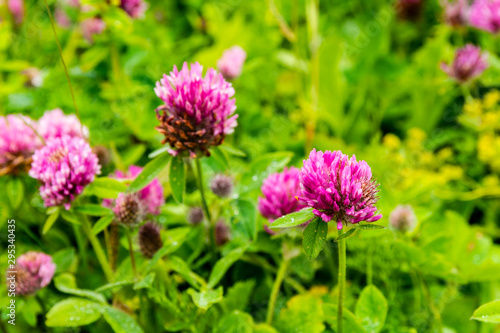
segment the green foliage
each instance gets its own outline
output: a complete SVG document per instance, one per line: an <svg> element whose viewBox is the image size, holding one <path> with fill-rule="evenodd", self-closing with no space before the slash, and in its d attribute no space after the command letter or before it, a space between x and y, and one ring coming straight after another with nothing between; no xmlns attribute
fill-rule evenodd
<svg viewBox="0 0 500 333"><path fill-rule="evenodd" d="M314 218L308 225L305 229L303 235L303 240L302 244L305 251L310 261L314 259L319 255L325 244L328 231L328 224L319 218Z"/></svg>
<svg viewBox="0 0 500 333"><path fill-rule="evenodd" d="M488 303L481 306L477 309L474 312L471 318L480 321L490 323L500 323L500 301L495 301Z"/></svg>

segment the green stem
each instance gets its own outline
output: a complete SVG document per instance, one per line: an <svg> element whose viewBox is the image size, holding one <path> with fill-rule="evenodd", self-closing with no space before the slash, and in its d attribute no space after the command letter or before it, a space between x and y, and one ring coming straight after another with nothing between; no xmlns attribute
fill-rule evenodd
<svg viewBox="0 0 500 333"><path fill-rule="evenodd" d="M286 271L288 267L288 260L283 259L281 263L275 279L273 284L267 311L266 322L268 325L272 325L273 315L274 315L277 298L279 294L280 288L285 276Z"/></svg>
<svg viewBox="0 0 500 333"><path fill-rule="evenodd" d="M216 252L215 233L214 235L215 230L213 221L212 221L210 212L207 203L204 190L203 181L203 174L201 162L199 158L195 159L197 172L197 176L198 188L200 192L202 201L202 206L206 217L208 222L208 236L210 247L212 254L212 261L216 261Z"/></svg>
<svg viewBox="0 0 500 333"><path fill-rule="evenodd" d="M132 244L132 238L130 232L130 230L127 226L126 228L126 232L128 243L129 250L129 254L131 259L132 266L134 277L137 277L137 272L135 260L135 257Z"/></svg>
<svg viewBox="0 0 500 333"><path fill-rule="evenodd" d="M343 305L345 289L346 269L346 246L345 239L338 240L339 254L339 262L338 285L338 305L337 328L337 333L342 333L343 331L342 322L343 324ZM343 233L343 228L338 231L338 236L341 236Z"/></svg>
<svg viewBox="0 0 500 333"><path fill-rule="evenodd" d="M373 248L371 245L368 249L367 258L367 285L372 285L373 283Z"/></svg>
<svg viewBox="0 0 500 333"><path fill-rule="evenodd" d="M108 282L113 282L113 274L111 268L99 241L94 234L91 229L90 224L86 216L81 215L82 226L85 233L87 237L92 245L97 258L106 276Z"/></svg>

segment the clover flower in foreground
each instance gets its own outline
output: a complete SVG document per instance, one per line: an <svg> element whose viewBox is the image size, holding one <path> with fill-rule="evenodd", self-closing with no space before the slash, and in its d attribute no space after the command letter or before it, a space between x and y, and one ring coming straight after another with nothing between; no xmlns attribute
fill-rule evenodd
<svg viewBox="0 0 500 333"><path fill-rule="evenodd" d="M18 114L16 115L13 114L0 117L0 176L6 174L16 174L20 172L28 172L32 161L32 155L35 150L41 143L33 129L36 125L34 121L28 117Z"/></svg>
<svg viewBox="0 0 500 333"><path fill-rule="evenodd" d="M94 36L100 34L104 31L106 27L106 23L100 18L95 17L93 18L88 18L84 20L80 23L80 28L83 36L88 42L92 44L94 40Z"/></svg>
<svg viewBox="0 0 500 333"><path fill-rule="evenodd" d="M144 188L137 192L137 197L140 202L141 206L144 207L144 213L147 214L158 215L160 212L160 208L165 202L165 200L163 192L163 188L157 178L155 178ZM131 165L127 172L117 171L116 170L115 174L110 176L111 178L122 179L128 179L132 180L140 174L143 168L137 166ZM104 199L103 204L106 207L111 208L115 206L115 204L112 199Z"/></svg>
<svg viewBox="0 0 500 333"><path fill-rule="evenodd" d="M498 33L500 30L500 0L475 0L470 9L470 23L473 27L493 33Z"/></svg>
<svg viewBox="0 0 500 333"><path fill-rule="evenodd" d="M445 23L453 27L460 27L467 26L469 19L469 11L468 4L467 0L457 0L453 2L447 1L449 0L444 0L442 3L444 10L443 18Z"/></svg>
<svg viewBox="0 0 500 333"><path fill-rule="evenodd" d="M162 143L167 143L172 147L169 151L173 156L187 151L192 158L202 155L210 156L208 149L212 146L220 145L224 140L225 136L232 133L237 124L237 115L233 114L236 109L234 96L235 92L231 84L225 80L221 74L210 68L203 78L202 73L203 67L196 62L189 67L185 62L180 72L175 65L170 75L166 75L156 84L155 91L156 95L164 101L164 105L159 106L156 111L160 126L155 128L166 137Z"/></svg>
<svg viewBox="0 0 500 333"><path fill-rule="evenodd" d="M414 211L411 205L398 205L390 214L389 218L389 222L392 229L404 232L411 231L416 227L417 219Z"/></svg>
<svg viewBox="0 0 500 333"><path fill-rule="evenodd" d="M282 171L283 172L270 174L264 181L261 190L264 196L258 198L258 207L261 215L268 219L271 224L276 219L283 216L300 210L305 207L297 198L301 196L300 177L300 170L294 167L286 168ZM271 232L267 226L265 226L266 231Z"/></svg>
<svg viewBox="0 0 500 333"><path fill-rule="evenodd" d="M445 63L441 63L441 69L452 78L460 83L464 83L481 75L488 66L486 55L482 53L480 48L468 43L466 46L457 50L453 62L450 66Z"/></svg>
<svg viewBox="0 0 500 333"><path fill-rule="evenodd" d="M351 158L339 151L317 151L313 149L301 169L300 178L302 193L300 200L308 206L314 208L312 212L326 222L333 220L337 222L337 228L342 230L344 223L358 223L362 221L372 222L380 219L383 215L375 215L377 209L375 205L378 200L378 185L372 176L371 169L365 161L356 161L354 154Z"/></svg>
<svg viewBox="0 0 500 333"><path fill-rule="evenodd" d="M12 16L13 16L14 22L16 25L20 25L22 23L24 16L24 1L22 0L8 0L7 2L7 6Z"/></svg>
<svg viewBox="0 0 500 333"><path fill-rule="evenodd" d="M40 289L48 285L52 279L56 268L56 266L52 261L52 257L41 252L35 252L28 252L22 255L18 258L16 267L11 270L16 272L15 275L16 293L20 295L28 295L33 294ZM7 276L7 285L11 284L10 275L9 273Z"/></svg>
<svg viewBox="0 0 500 333"><path fill-rule="evenodd" d="M88 138L89 134L88 128L80 123L79 119L73 114L69 115L65 115L61 109L57 108L50 111L46 111L43 116L39 119L37 129L38 133L46 140L49 140L53 138L59 138L67 135L71 137L79 137Z"/></svg>
<svg viewBox="0 0 500 333"><path fill-rule="evenodd" d="M95 175L100 174L100 167L97 157L92 151L89 145L83 138L64 136L62 137L49 140L46 145L40 149L35 151L31 168L29 175L41 182L40 193L46 207L51 206L64 205L65 209L69 209L73 200L83 191L84 187L95 180Z"/></svg>
<svg viewBox="0 0 500 333"><path fill-rule="evenodd" d="M144 17L145 12L148 8L148 4L143 0L121 0L120 6L130 17L135 19Z"/></svg>
<svg viewBox="0 0 500 333"><path fill-rule="evenodd" d="M243 66L247 56L246 52L239 46L234 46L229 49L224 51L222 57L218 60L217 64L217 68L226 80L231 80L236 78L240 76L242 71Z"/></svg>

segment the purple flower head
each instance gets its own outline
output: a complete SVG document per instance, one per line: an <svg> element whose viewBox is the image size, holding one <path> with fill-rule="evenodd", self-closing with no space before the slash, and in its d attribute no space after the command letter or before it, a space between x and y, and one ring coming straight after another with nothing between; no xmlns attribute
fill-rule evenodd
<svg viewBox="0 0 500 333"><path fill-rule="evenodd" d="M145 12L148 7L148 4L143 0L121 0L121 2L120 7L125 11L126 11L129 16L135 19L144 17Z"/></svg>
<svg viewBox="0 0 500 333"><path fill-rule="evenodd" d="M202 208L200 207L191 207L188 212L187 217L187 221L191 224L196 225L202 222L204 217L204 213Z"/></svg>
<svg viewBox="0 0 500 333"><path fill-rule="evenodd" d="M16 174L19 172L27 172L31 164L31 157L33 153L41 144L40 140L32 128L36 126L35 122L31 119L25 116L12 114L0 117L0 175L11 173Z"/></svg>
<svg viewBox="0 0 500 333"><path fill-rule="evenodd" d="M8 8L10 12L14 19L14 23L17 25L21 24L23 20L24 16L24 1L22 0L8 0L7 3Z"/></svg>
<svg viewBox="0 0 500 333"><path fill-rule="evenodd" d="M473 27L493 33L498 33L500 30L500 0L475 0L470 9L470 22Z"/></svg>
<svg viewBox="0 0 500 333"><path fill-rule="evenodd" d="M162 248L163 244L160 232L160 226L156 224L151 222L147 222L139 228L138 236L140 248L143 255L147 258L152 258L157 251Z"/></svg>
<svg viewBox="0 0 500 333"><path fill-rule="evenodd" d="M313 209L313 213L327 222L333 220L337 222L337 228L342 229L344 223L358 223L362 221L372 222L380 219L383 215L375 215L377 210L375 205L378 200L378 185L372 177L371 169L365 161L356 161L354 154L351 158L339 151L328 151L324 152L313 149L301 170L300 177L302 192L300 200Z"/></svg>
<svg viewBox="0 0 500 333"><path fill-rule="evenodd" d="M450 66L445 63L441 63L441 69L452 78L461 83L467 82L479 76L488 66L488 64L485 53L481 53L481 49L471 44L467 44L464 48L459 48L456 52L455 58L451 66Z"/></svg>
<svg viewBox="0 0 500 333"><path fill-rule="evenodd" d="M202 155L210 156L208 149L212 146L220 145L224 140L225 136L232 133L237 124L235 112L236 108L233 96L235 92L231 84L211 67L203 78L202 74L203 66L196 62L189 69L188 64L184 63L182 70L178 71L176 65L170 75L165 75L156 85L155 94L165 102L156 111L160 125L156 129L165 136L163 143L168 143L171 147L170 154L175 155L184 152L188 152L192 158Z"/></svg>
<svg viewBox="0 0 500 333"><path fill-rule="evenodd" d="M93 42L93 37L100 34L105 30L106 26L105 22L101 19L96 17L92 18L88 18L84 20L80 23L80 27L82 34L87 41L92 44Z"/></svg>
<svg viewBox="0 0 500 333"><path fill-rule="evenodd" d="M409 231L413 231L417 223L417 219L413 209L411 205L398 205L390 214L389 218L389 222L392 229L399 231L405 232Z"/></svg>
<svg viewBox="0 0 500 333"><path fill-rule="evenodd" d="M229 241L231 237L230 230L229 226L226 224L224 220L219 220L216 224L214 230L215 236L214 234L216 244L219 246L223 245Z"/></svg>
<svg viewBox="0 0 500 333"><path fill-rule="evenodd" d="M160 208L165 202L162 186L157 178L155 178L144 188L137 192L138 196L138 200L140 201L142 207L144 207L144 213L147 214L158 215L160 212ZM133 180L142 170L142 168L137 166L132 165L126 173L120 171L116 171L113 177L117 179L128 179ZM103 201L103 205L110 208L114 207L115 205L111 199L106 199Z"/></svg>
<svg viewBox="0 0 500 333"><path fill-rule="evenodd" d="M15 277L16 287L16 293L20 295L26 295L33 294L40 289L48 285L52 279L56 268L56 266L52 261L52 257L41 252L27 252L18 258L16 267L11 271L16 271Z"/></svg>
<svg viewBox="0 0 500 333"><path fill-rule="evenodd" d="M300 210L305 207L298 199L301 195L300 178L300 170L294 167L286 168L281 173L274 173L270 175L265 179L261 188L264 197L259 197L258 202L258 207L261 215L268 219L271 224L276 219L283 216Z"/></svg>
<svg viewBox="0 0 500 333"><path fill-rule="evenodd" d="M46 146L34 152L33 161L29 175L41 182L40 193L46 207L51 206L64 205L65 209L69 209L73 200L82 192L85 186L92 182L97 174L100 174L100 167L97 157L92 151L89 145L84 139L76 137L65 136L48 140Z"/></svg>
<svg viewBox="0 0 500 333"><path fill-rule="evenodd" d="M421 15L422 11L423 4L423 0L398 0L396 4L396 12L399 18L403 20L415 21L419 19Z"/></svg>
<svg viewBox="0 0 500 333"><path fill-rule="evenodd" d="M45 112L43 116L39 119L37 128L38 132L45 140L49 140L53 138L59 138L64 136L88 138L89 134L88 128L82 125L75 114L65 115L61 109L58 108L53 110Z"/></svg>
<svg viewBox="0 0 500 333"><path fill-rule="evenodd" d="M142 201L140 199L138 193L120 193L115 201L113 209L116 219L116 221L126 226L134 227L144 219L145 215L145 208Z"/></svg>
<svg viewBox="0 0 500 333"><path fill-rule="evenodd" d="M59 26L63 28L70 28L72 23L70 18L66 12L63 8L58 7L57 9L56 7L54 14L55 20Z"/></svg>
<svg viewBox="0 0 500 333"><path fill-rule="evenodd" d="M232 80L240 76L242 71L243 66L247 55L245 51L239 46L234 46L229 49L224 51L222 57L218 60L217 64L217 68L226 80Z"/></svg>
<svg viewBox="0 0 500 333"><path fill-rule="evenodd" d="M222 174L216 174L213 178L210 183L210 187L211 191L219 197L224 198L230 196L233 190L233 181L232 177Z"/></svg>
<svg viewBox="0 0 500 333"><path fill-rule="evenodd" d="M443 16L444 22L453 27L460 27L467 26L469 19L469 15L468 0L457 0L451 3L449 0L445 0L441 3L444 8L444 12Z"/></svg>

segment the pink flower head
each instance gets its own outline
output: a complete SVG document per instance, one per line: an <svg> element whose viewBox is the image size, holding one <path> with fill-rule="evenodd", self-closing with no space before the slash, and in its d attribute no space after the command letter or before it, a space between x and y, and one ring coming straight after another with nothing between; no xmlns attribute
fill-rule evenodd
<svg viewBox="0 0 500 333"><path fill-rule="evenodd" d="M84 139L76 137L65 136L48 140L46 146L34 152L32 167L28 175L41 181L40 193L46 207L51 206L64 205L65 209L69 209L72 201L83 191L84 187L93 181L96 174L100 174L100 167L97 156L93 153L89 145Z"/></svg>
<svg viewBox="0 0 500 333"><path fill-rule="evenodd" d="M144 188L137 192L139 201L144 208L145 212L154 215L159 215L161 207L165 202L162 186L157 178L155 178ZM132 165L126 173L120 171L116 171L113 177L117 179L128 179L133 180L138 175L139 175L143 168L136 166ZM105 199L103 202L103 206L111 208L115 206L115 203L110 199Z"/></svg>
<svg viewBox="0 0 500 333"><path fill-rule="evenodd" d="M404 232L409 231L413 231L415 228L417 223L417 219L414 211L411 205L398 205L390 214L389 221L391 228L395 230Z"/></svg>
<svg viewBox="0 0 500 333"><path fill-rule="evenodd" d="M457 0L451 3L449 0L445 0L441 3L444 8L444 13L443 18L445 22L449 25L453 27L460 27L468 25L469 15L468 0Z"/></svg>
<svg viewBox="0 0 500 333"><path fill-rule="evenodd" d="M18 25L22 23L24 16L24 1L22 0L8 0L7 4L8 8L14 19L15 24Z"/></svg>
<svg viewBox="0 0 500 333"><path fill-rule="evenodd" d="M148 7L147 3L143 0L121 0L121 2L120 7L125 11L126 11L129 16L135 19L144 17L145 11L146 11Z"/></svg>
<svg viewBox="0 0 500 333"><path fill-rule="evenodd" d="M488 67L487 59L485 54L481 53L481 49L471 44L467 44L464 48L459 48L456 52L455 58L451 66L444 63L441 64L441 69L452 78L461 83L466 82L481 75L484 70Z"/></svg>
<svg viewBox="0 0 500 333"><path fill-rule="evenodd" d="M79 137L88 138L89 134L88 128L82 125L75 114L65 115L61 109L58 108L53 110L45 112L38 122L38 133L46 140L57 138L67 135L71 137Z"/></svg>
<svg viewBox="0 0 500 333"><path fill-rule="evenodd" d="M70 24L72 23L70 18L66 12L63 8L58 7L57 9L56 7L54 14L55 20L59 26L64 28L68 28L72 25Z"/></svg>
<svg viewBox="0 0 500 333"><path fill-rule="evenodd" d="M487 31L493 33L498 33L500 30L500 0L475 0L470 9L470 21L471 25L479 29Z"/></svg>
<svg viewBox="0 0 500 333"><path fill-rule="evenodd" d="M383 215L375 215L377 209L375 205L378 199L377 193L379 192L378 185L372 177L371 169L365 161L356 161L354 154L351 158L339 151L328 151L324 152L313 149L301 170L300 177L302 192L300 200L313 209L313 213L327 222L333 220L337 221L337 229L343 229L343 223L358 223L362 221L372 222L380 219Z"/></svg>
<svg viewBox="0 0 500 333"><path fill-rule="evenodd" d="M160 125L156 129L165 136L163 143L168 143L171 147L170 154L175 155L181 152L188 152L192 158L197 157L200 153L209 156L208 148L222 144L225 136L232 133L237 124L237 115L233 115L236 108L233 96L235 92L231 84L211 67L203 78L202 74L203 66L196 62L189 69L188 64L184 63L182 70L178 71L176 65L170 75L165 75L156 85L155 94L165 102L156 111Z"/></svg>
<svg viewBox="0 0 500 333"><path fill-rule="evenodd" d="M20 171L28 171L31 164L31 157L36 148L40 146L41 142L32 128L36 125L34 121L28 117L18 114L16 115L13 114L0 117L0 175L11 173L16 173Z"/></svg>
<svg viewBox="0 0 500 333"><path fill-rule="evenodd" d="M88 18L84 20L80 23L81 32L84 37L89 43L93 43L93 39L94 35L98 35L100 34L105 30L106 26L105 22L101 19L96 17L92 18Z"/></svg>
<svg viewBox="0 0 500 333"><path fill-rule="evenodd" d="M27 252L18 258L16 267L11 271L15 271L16 291L19 295L27 295L32 294L48 285L52 279L56 268L56 266L52 261L52 257L41 252ZM7 280L8 284L9 280Z"/></svg>
<svg viewBox="0 0 500 333"><path fill-rule="evenodd" d="M243 66L247 55L245 51L239 46L234 46L229 49L224 51L222 57L218 60L217 64L217 68L226 80L232 80L240 76L242 71Z"/></svg>
<svg viewBox="0 0 500 333"><path fill-rule="evenodd" d="M300 169L293 167L285 168L281 173L274 173L270 175L265 179L261 188L264 197L259 197L258 202L258 206L260 213L272 223L275 219L299 210L305 207L305 205L301 204L297 198L301 196L300 177Z"/></svg>

